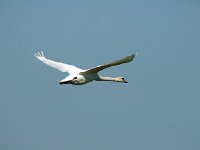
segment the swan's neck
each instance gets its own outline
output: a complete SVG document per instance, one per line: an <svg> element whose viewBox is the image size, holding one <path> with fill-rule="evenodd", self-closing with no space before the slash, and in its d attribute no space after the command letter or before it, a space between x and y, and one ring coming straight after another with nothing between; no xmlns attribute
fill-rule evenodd
<svg viewBox="0 0 200 150"><path fill-rule="evenodd" d="M100 76L98 81L109 81L120 82L119 79L120 78L107 77Z"/></svg>

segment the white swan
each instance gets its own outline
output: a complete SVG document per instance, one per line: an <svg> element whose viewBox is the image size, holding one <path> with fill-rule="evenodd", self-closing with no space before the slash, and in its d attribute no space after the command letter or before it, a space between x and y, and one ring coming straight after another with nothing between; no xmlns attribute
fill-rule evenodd
<svg viewBox="0 0 200 150"><path fill-rule="evenodd" d="M58 83L63 84L69 84L80 85L85 84L92 81L96 80L97 81L112 81L116 82L129 83L122 77L115 77L117 78L110 77L106 77L100 76L99 77L98 72L104 69L112 66L119 65L124 63L128 63L133 60L133 58L137 55L135 54L131 55L121 59L108 64L100 65L96 67L90 69L84 70L81 69L76 67L76 66L65 64L60 62L56 62L48 59L44 56L43 52L39 52L34 55L37 59L50 66L62 72L68 72L69 74L69 75Z"/></svg>

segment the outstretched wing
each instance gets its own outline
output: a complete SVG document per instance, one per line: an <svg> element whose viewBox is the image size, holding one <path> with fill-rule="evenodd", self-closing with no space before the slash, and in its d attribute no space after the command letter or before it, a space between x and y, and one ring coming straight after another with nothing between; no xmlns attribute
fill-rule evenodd
<svg viewBox="0 0 200 150"><path fill-rule="evenodd" d="M70 74L78 73L83 71L85 71L81 69L76 67L76 66L65 64L60 62L56 62L48 59L44 56L43 52L37 52L39 53L35 53L34 57L35 55L36 58L49 66L50 66L62 72L68 72Z"/></svg>
<svg viewBox="0 0 200 150"><path fill-rule="evenodd" d="M126 57L115 61L111 63L98 66L87 70L83 72L81 72L81 74L90 73L97 73L102 70L112 66L121 65L119 64L127 63L131 62L136 55L137 54L133 54L131 55Z"/></svg>

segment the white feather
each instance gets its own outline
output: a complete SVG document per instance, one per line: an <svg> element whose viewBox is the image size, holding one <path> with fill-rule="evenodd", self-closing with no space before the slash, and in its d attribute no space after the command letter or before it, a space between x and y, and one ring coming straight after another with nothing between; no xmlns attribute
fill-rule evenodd
<svg viewBox="0 0 200 150"><path fill-rule="evenodd" d="M46 58L43 53L44 52L37 52L39 53L35 53L35 56L36 58L49 66L50 66L62 72L68 72L70 74L79 73L77 72L85 71L75 66L66 64L59 62L54 61Z"/></svg>
<svg viewBox="0 0 200 150"><path fill-rule="evenodd" d="M43 52L41 51L42 52L35 53L35 57L39 60L48 65L62 72L68 72L70 75L65 78L58 83L63 84L69 84L67 83L78 85L85 84L94 80L99 81L111 81L118 82L127 83L127 82L124 78L120 77L115 78L111 77L106 77L100 76L99 77L98 72L109 67L118 65L131 62L136 55L136 54L131 55L126 57L107 64L101 65L98 66L87 70L83 70L75 66L58 62L48 59L44 56Z"/></svg>

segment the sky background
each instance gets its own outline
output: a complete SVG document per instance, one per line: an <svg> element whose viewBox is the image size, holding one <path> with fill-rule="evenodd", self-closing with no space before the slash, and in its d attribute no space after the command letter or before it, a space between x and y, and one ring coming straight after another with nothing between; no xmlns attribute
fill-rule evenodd
<svg viewBox="0 0 200 150"><path fill-rule="evenodd" d="M200 67L200 2L196 0L175 0L171 1L153 0L102 0L98 1L86 0L53 0L49 1L41 0L24 1L0 0L0 51L1 55L0 64L0 150L117 150L154 150L158 149L165 150L200 150L200 144ZM45 65L38 61L33 55L36 51L43 51L47 58L75 65L81 68L85 69L121 58L137 52L137 56L133 62L104 70L99 74L107 76L123 76L129 83L123 84L108 82L94 82L81 86L67 85L61 86L57 83L68 75Z"/></svg>

